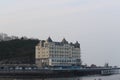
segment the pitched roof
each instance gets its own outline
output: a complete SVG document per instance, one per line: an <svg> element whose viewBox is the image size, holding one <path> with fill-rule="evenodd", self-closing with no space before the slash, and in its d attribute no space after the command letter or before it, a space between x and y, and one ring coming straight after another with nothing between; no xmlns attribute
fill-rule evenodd
<svg viewBox="0 0 120 80"><path fill-rule="evenodd" d="M49 42L53 42L51 38L49 36L48 39L45 41Z"/></svg>
<svg viewBox="0 0 120 80"><path fill-rule="evenodd" d="M64 43L68 44L68 40L67 42L65 38L63 38L62 43Z"/></svg>

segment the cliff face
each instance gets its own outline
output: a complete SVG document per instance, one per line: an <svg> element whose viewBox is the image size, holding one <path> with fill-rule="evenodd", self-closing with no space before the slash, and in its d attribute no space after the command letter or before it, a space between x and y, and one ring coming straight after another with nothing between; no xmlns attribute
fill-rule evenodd
<svg viewBox="0 0 120 80"><path fill-rule="evenodd" d="M1 41L0 44L0 64L10 64L8 63L17 64L22 64L20 63L25 64L29 64L30 62L30 64L34 63L35 57L35 47L39 41L40 40L34 39L26 39L20 38L22 39L17 39L6 41Z"/></svg>

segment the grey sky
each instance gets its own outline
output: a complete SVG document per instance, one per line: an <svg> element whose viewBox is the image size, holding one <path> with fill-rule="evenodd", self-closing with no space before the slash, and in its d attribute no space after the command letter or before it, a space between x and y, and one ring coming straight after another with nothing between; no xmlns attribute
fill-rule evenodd
<svg viewBox="0 0 120 80"><path fill-rule="evenodd" d="M2 32L6 33L10 35L23 36L33 37L41 39L45 39L49 36L50 36L56 41L61 41L64 36L68 41L76 42L74 41L78 40L81 44L81 50L83 63L91 64L104 65L105 62L109 62L112 65L120 65L119 60L120 62L120 36L119 38L120 32L120 0L0 0L0 32Z"/></svg>

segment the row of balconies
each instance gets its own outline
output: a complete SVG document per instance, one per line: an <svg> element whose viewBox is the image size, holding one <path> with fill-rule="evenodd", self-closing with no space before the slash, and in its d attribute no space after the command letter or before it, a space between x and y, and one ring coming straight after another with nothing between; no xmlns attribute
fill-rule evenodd
<svg viewBox="0 0 120 80"><path fill-rule="evenodd" d="M79 61L75 60L56 60L52 59L52 62L62 63L60 62L65 63L69 63L67 62L73 63L77 63Z"/></svg>
<svg viewBox="0 0 120 80"><path fill-rule="evenodd" d="M76 58L80 58L80 55L71 55L73 56L67 55L49 55L51 56L43 54L42 55L38 55L38 58L42 57L40 58L44 57L42 58L46 57L47 59L47 57L54 58L54 57L59 58L63 58L61 57L68 58L72 58L72 57Z"/></svg>

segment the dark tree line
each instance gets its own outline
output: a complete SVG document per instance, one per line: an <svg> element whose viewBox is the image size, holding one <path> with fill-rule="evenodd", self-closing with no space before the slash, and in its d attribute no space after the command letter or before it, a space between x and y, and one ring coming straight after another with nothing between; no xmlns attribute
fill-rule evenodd
<svg viewBox="0 0 120 80"><path fill-rule="evenodd" d="M16 64L22 63L26 64L30 63L34 63L35 59L35 47L39 42L39 40L37 39L24 39L23 37L19 39L17 39L6 41L1 41L0 44L0 63L3 64L7 64L11 63Z"/></svg>

